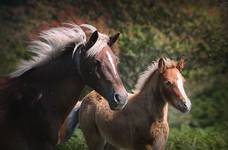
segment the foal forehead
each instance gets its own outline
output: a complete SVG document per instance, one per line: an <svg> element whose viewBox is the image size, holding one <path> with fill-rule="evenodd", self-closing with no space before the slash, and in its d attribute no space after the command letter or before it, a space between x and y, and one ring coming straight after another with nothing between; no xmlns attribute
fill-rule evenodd
<svg viewBox="0 0 228 150"><path fill-rule="evenodd" d="M183 80L183 77L177 68L170 68L166 69L166 70L163 75L165 78L170 79L177 79L181 77Z"/></svg>

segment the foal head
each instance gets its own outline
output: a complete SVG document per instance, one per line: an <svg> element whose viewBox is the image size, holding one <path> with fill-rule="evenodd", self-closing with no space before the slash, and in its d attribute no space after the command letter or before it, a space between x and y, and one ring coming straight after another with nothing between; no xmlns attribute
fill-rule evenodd
<svg viewBox="0 0 228 150"><path fill-rule="evenodd" d="M191 107L191 103L185 92L184 88L184 84L185 80L181 73L181 71L183 68L184 64L184 60L182 59L181 59L177 62L172 61L161 58L158 62L158 70L160 74L160 88L161 94L164 94L164 98L176 108L182 112L186 112L190 111Z"/></svg>
<svg viewBox="0 0 228 150"><path fill-rule="evenodd" d="M117 58L111 48L111 46L115 43L119 36L119 32L113 36L109 37L100 33L94 31L89 39L86 43L78 45L75 49L73 55L73 59L75 60L77 69L78 72L85 83L94 89L108 100L111 109L120 109L124 107L127 102L127 92L123 85L118 73L117 66Z"/></svg>

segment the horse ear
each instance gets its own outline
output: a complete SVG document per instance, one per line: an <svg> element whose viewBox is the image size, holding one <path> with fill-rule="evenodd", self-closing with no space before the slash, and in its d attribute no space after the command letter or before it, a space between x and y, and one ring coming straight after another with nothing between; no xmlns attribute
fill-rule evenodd
<svg viewBox="0 0 228 150"><path fill-rule="evenodd" d="M166 69L165 61L164 58L160 58L158 62L158 69L160 73L163 73Z"/></svg>
<svg viewBox="0 0 228 150"><path fill-rule="evenodd" d="M98 38L98 36L99 36L97 31L94 31L91 36L89 40L88 41L85 46L86 50L90 49L96 42Z"/></svg>
<svg viewBox="0 0 228 150"><path fill-rule="evenodd" d="M119 32L114 35L109 37L109 40L108 45L111 46L116 42L119 37L120 33Z"/></svg>
<svg viewBox="0 0 228 150"><path fill-rule="evenodd" d="M183 57L182 57L178 59L177 65L177 69L180 71L184 68L184 64L185 62Z"/></svg>

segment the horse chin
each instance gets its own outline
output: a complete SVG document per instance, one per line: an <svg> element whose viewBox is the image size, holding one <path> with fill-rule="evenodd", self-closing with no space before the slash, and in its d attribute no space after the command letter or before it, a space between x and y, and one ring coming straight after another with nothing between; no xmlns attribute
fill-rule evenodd
<svg viewBox="0 0 228 150"><path fill-rule="evenodd" d="M116 107L112 110L120 110L124 109L127 103L127 100L124 104L120 104Z"/></svg>
<svg viewBox="0 0 228 150"><path fill-rule="evenodd" d="M111 109L112 110L116 110L114 111L121 110L126 106L127 102L127 100L124 104L110 103L109 101L109 105Z"/></svg>

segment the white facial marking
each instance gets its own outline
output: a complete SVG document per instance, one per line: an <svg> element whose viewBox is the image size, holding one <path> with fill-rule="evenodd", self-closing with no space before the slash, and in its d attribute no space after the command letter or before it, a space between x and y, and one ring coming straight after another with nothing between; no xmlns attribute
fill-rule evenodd
<svg viewBox="0 0 228 150"><path fill-rule="evenodd" d="M110 53L107 51L106 50L107 57L108 55L108 60L109 60L114 71L114 74L117 75L117 72L112 58Z"/></svg>
<svg viewBox="0 0 228 150"><path fill-rule="evenodd" d="M182 95L185 101L186 106L189 108L191 107L191 103L185 92L183 85L183 78L182 78L180 73L178 71L177 76L178 80L177 78L177 84L178 88Z"/></svg>

